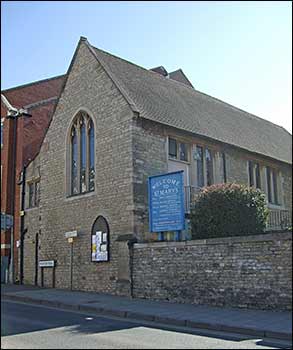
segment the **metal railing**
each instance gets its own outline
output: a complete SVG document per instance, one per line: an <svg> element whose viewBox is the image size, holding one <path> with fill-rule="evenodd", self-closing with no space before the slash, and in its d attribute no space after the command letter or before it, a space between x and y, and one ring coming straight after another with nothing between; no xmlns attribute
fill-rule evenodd
<svg viewBox="0 0 293 350"><path fill-rule="evenodd" d="M190 186L185 186L184 188L185 206L185 213L189 214L192 207L192 203L196 200L196 198L202 189L200 187Z"/></svg>
<svg viewBox="0 0 293 350"><path fill-rule="evenodd" d="M269 209L269 216L266 230L269 231L283 230L292 227L292 216L291 211L287 210Z"/></svg>

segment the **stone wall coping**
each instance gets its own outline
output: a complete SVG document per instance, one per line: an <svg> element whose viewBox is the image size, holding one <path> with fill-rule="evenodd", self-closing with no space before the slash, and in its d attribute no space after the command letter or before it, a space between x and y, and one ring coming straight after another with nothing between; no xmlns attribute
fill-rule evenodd
<svg viewBox="0 0 293 350"><path fill-rule="evenodd" d="M156 242L140 243L136 243L133 245L134 249L152 248L175 247L193 246L200 245L226 244L228 245L230 244L252 242L252 241L257 242L273 241L286 240L292 240L292 231L287 231L289 232L263 234L243 236L226 237L216 238L203 239L187 241L177 242L172 241L164 242Z"/></svg>

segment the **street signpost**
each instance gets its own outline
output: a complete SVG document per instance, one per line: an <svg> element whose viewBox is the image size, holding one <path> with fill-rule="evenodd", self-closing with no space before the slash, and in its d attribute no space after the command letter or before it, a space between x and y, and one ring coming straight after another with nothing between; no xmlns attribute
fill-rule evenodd
<svg viewBox="0 0 293 350"><path fill-rule="evenodd" d="M77 231L70 231L65 233L65 238L68 238L66 239L77 237L78 234Z"/></svg>
<svg viewBox="0 0 293 350"><path fill-rule="evenodd" d="M52 287L55 288L55 273L56 261L54 260L42 260L40 261L39 262L39 266L41 269L41 287L44 287L44 268L52 268Z"/></svg>
<svg viewBox="0 0 293 350"><path fill-rule="evenodd" d="M54 267L55 265L55 261L53 260L41 260L43 261L39 261L39 267L43 268L46 267Z"/></svg>
<svg viewBox="0 0 293 350"><path fill-rule="evenodd" d="M4 214L6 213L1 213L1 230L7 230L13 227L13 217L12 215Z"/></svg>
<svg viewBox="0 0 293 350"><path fill-rule="evenodd" d="M176 240L179 240L181 230L184 230L185 226L184 199L184 186L183 171L179 171L175 172L149 177L149 185L148 189L149 195L149 220L150 232L159 232L159 240L163 240L163 233L166 231L175 231L175 236Z"/></svg>
<svg viewBox="0 0 293 350"><path fill-rule="evenodd" d="M65 238L67 238L68 242L69 244L70 242L70 290L72 290L73 276L73 249L74 237L75 239L78 235L78 233L75 229L75 231L70 231L65 233Z"/></svg>

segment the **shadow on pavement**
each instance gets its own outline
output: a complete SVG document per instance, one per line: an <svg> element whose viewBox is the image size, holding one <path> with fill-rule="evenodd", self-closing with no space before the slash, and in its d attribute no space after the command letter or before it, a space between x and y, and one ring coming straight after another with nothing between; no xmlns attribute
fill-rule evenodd
<svg viewBox="0 0 293 350"><path fill-rule="evenodd" d="M144 327L169 331L174 331L174 327L163 325L148 324L143 322L129 322L126 320L113 319L88 313L78 313L71 311L42 307L21 303L8 302L2 301L1 314L1 336L6 336L41 331L63 327L69 327L64 331L72 333L90 334L110 332L120 330L124 330L139 327ZM235 341L241 341L257 338L244 335L220 334L218 332L206 330L195 330L181 329L176 326L176 332L203 336L219 339Z"/></svg>

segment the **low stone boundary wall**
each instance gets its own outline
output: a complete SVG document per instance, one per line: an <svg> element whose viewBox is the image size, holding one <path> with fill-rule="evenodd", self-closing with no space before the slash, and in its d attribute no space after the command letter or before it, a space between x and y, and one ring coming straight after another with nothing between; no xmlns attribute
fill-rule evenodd
<svg viewBox="0 0 293 350"><path fill-rule="evenodd" d="M218 306L240 307L262 309L292 310L292 232L286 232L249 236L244 236L180 242L165 242L143 243L133 244L133 296L141 298Z"/></svg>

